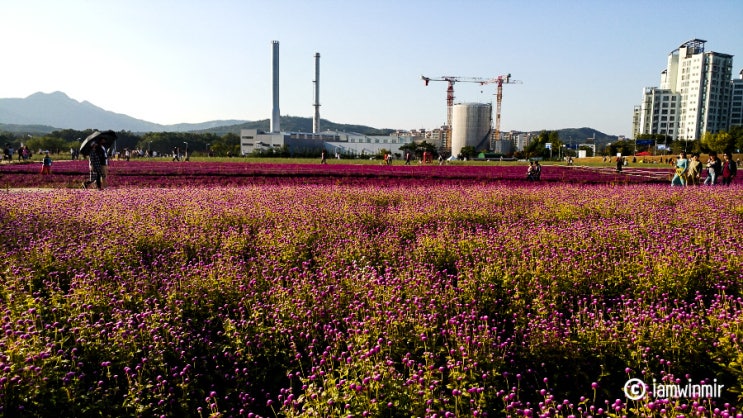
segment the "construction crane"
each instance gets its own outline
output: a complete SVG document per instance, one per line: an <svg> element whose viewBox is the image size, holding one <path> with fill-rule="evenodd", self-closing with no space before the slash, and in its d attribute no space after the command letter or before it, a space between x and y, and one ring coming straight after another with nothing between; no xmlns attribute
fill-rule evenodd
<svg viewBox="0 0 743 418"><path fill-rule="evenodd" d="M421 78L427 87L430 81L445 81L448 83L447 92L447 121L446 125L447 129L446 138L447 143L449 143L450 139L452 124L452 113L454 98L454 84L458 82L470 82L474 83L485 84L491 81L490 79L475 77L446 76L442 76L438 78L427 77L422 75Z"/></svg>
<svg viewBox="0 0 743 418"><path fill-rule="evenodd" d="M496 101L496 107L495 128L492 139L490 148L494 150L494 141L499 140L501 112L502 96L502 88L503 84L522 84L522 82L518 80L511 80L511 74L509 74L500 76L487 80L481 82L481 85L493 84L493 83L497 84Z"/></svg>

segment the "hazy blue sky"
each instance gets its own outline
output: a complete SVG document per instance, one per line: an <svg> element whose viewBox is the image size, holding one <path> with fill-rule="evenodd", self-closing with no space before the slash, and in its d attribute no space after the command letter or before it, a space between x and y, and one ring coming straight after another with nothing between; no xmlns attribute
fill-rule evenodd
<svg viewBox="0 0 743 418"><path fill-rule="evenodd" d="M105 109L162 124L227 119L259 120L271 117L271 40L280 40L281 115L312 117L313 111L314 53L321 53L321 117L332 121L398 129L437 128L446 122L446 82L433 82L426 88L419 77L459 76L488 78L509 73L524 84L504 85L501 130L531 130L591 127L609 134L630 136L633 106L640 103L642 87L657 86L669 53L688 39L706 39L706 50L735 55L734 76L743 68L743 0L692 1L688 0L533 0L387 0L365 1L341 0L169 0L1 0L0 5L2 60L0 67L0 98L22 98L37 92L63 91L77 101L88 101ZM495 87L460 82L455 85L456 102L494 102Z"/></svg>

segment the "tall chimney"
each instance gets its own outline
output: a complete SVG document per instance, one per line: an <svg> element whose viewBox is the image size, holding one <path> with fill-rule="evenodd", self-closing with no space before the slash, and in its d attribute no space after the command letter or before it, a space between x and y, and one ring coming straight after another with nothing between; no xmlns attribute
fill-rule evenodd
<svg viewBox="0 0 743 418"><path fill-rule="evenodd" d="M280 121L279 98L279 41L272 41L273 53L273 57L272 70L273 74L272 78L273 86L272 92L273 104L270 128L271 132L280 132Z"/></svg>
<svg viewBox="0 0 743 418"><path fill-rule="evenodd" d="M320 114L319 110L320 106L319 99L319 85L320 63L320 54L316 52L315 57L315 80L314 82L315 86L314 97L315 101L314 102L315 112L313 122L313 133L320 133Z"/></svg>

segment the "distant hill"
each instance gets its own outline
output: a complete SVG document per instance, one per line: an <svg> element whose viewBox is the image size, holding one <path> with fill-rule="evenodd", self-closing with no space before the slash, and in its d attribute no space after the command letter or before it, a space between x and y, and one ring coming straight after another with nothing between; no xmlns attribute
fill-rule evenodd
<svg viewBox="0 0 743 418"><path fill-rule="evenodd" d="M56 128L81 130L90 129L105 129L139 131L145 131L161 130L160 125L133 118L129 116L104 110L86 101L79 102L70 98L62 92L52 93L35 93L23 99L12 98L8 99L0 99L0 123L23 125L48 125Z"/></svg>
<svg viewBox="0 0 743 418"><path fill-rule="evenodd" d="M0 99L0 130L17 133L43 134L62 129L71 129L80 130L93 129L121 131L128 131L137 133L156 132L209 132L217 134L232 133L239 134L240 129L269 129L269 120L254 121L228 120L218 120L199 123L185 123L170 125L163 125L138 119L125 115L105 110L86 101L80 103L61 92L52 93L36 93L23 99L13 98ZM358 125L337 124L326 120L321 120L321 128L326 129L357 132L369 135L386 135L393 129L379 129ZM312 119L288 116L281 116L282 131L312 132Z"/></svg>
<svg viewBox="0 0 743 418"><path fill-rule="evenodd" d="M0 132L7 132L15 134L28 134L34 136L42 136L57 130L57 128L51 126L43 125L28 125L8 124L0 123Z"/></svg>
<svg viewBox="0 0 743 418"><path fill-rule="evenodd" d="M366 135L388 135L395 131L392 129L379 129L361 125L345 124L339 124L321 118L320 125L322 131L331 130L336 131L360 133ZM265 119L260 121L246 122L228 126L223 126L201 130L196 132L212 133L220 136L230 132L239 135L241 129L255 129L267 131L270 129L270 119ZM312 118L308 117L282 116L280 120L281 130L287 132L312 132L313 126Z"/></svg>
<svg viewBox="0 0 743 418"><path fill-rule="evenodd" d="M236 124L244 121L234 120L213 121L195 124L187 123L171 125L163 125L134 118L130 116L105 110L86 101L80 102L72 99L63 92L46 93L39 92L22 99L14 98L0 99L0 126L10 131L17 130L19 125L37 125L52 127L56 129L70 129L81 130L92 129L139 132L158 132L167 131L184 132Z"/></svg>
<svg viewBox="0 0 743 418"><path fill-rule="evenodd" d="M608 143L617 141L619 136L609 135L591 128L584 127L582 128L570 128L557 130L561 141L567 144L577 144L590 143L589 138L595 138L595 143L598 145L604 145Z"/></svg>
<svg viewBox="0 0 743 418"><path fill-rule="evenodd" d="M52 93L36 93L23 99L12 98L0 99L0 131L24 134L43 135L57 130L70 129L80 130L95 129L121 131L128 131L134 133L161 132L179 132L212 133L220 136L229 133L239 134L241 129L257 129L266 131L270 129L269 119L254 121L228 120L218 120L199 123L185 123L170 125L163 125L138 119L125 115L105 110L86 101L79 102L60 92ZM608 135L591 128L584 127L558 130L561 141L568 143L584 143L595 135L596 144L604 144L617 140L616 136ZM394 129L380 129L356 124L339 124L321 118L321 130L332 130L370 135L389 135ZM312 117L281 116L281 130L289 132L312 132Z"/></svg>

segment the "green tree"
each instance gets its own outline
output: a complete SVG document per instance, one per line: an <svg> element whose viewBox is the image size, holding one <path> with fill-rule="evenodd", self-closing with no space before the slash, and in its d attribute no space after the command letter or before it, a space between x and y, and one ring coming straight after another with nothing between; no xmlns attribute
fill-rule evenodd
<svg viewBox="0 0 743 418"><path fill-rule="evenodd" d="M537 156L541 156L545 149L545 145L548 140L548 135L547 131L541 131L538 135L531 140L528 145L524 148L523 153L524 157L527 159Z"/></svg>
<svg viewBox="0 0 743 418"><path fill-rule="evenodd" d="M161 154L166 154L171 153L173 149L178 148L183 152L187 146L190 154L197 152L206 153L208 143L210 149L215 150L215 146L224 155L231 151L233 155L239 154L239 136L235 134L226 134L223 138L211 133L158 132L144 134L135 145L141 149L155 151ZM117 143L123 142L117 139ZM118 147L124 147L120 143Z"/></svg>
<svg viewBox="0 0 743 418"><path fill-rule="evenodd" d="M701 141L705 150L721 153L728 151L732 151L735 147L735 141L733 137L730 133L723 131L715 133L706 132L703 136Z"/></svg>
<svg viewBox="0 0 743 418"><path fill-rule="evenodd" d="M419 143L413 143L407 144L400 146L400 150L404 152L409 151L414 155L418 157L422 157L423 152L428 152L435 157L438 154L434 145L427 142L428 141L423 141Z"/></svg>
<svg viewBox="0 0 743 418"><path fill-rule="evenodd" d="M472 158L477 155L477 153L476 149L472 146L464 146L460 151L459 155L463 158L471 159Z"/></svg>
<svg viewBox="0 0 743 418"><path fill-rule="evenodd" d="M220 137L213 136L210 145L210 149L215 156L238 156L241 154L240 141L239 135L232 133L228 133ZM283 152L279 153L283 155Z"/></svg>
<svg viewBox="0 0 743 418"><path fill-rule="evenodd" d="M65 150L69 151L70 143L62 139L49 136L45 136L43 137L33 137L25 142L31 152L45 151L49 151L53 153L58 153ZM74 147L76 143L72 142Z"/></svg>
<svg viewBox="0 0 743 418"><path fill-rule="evenodd" d="M605 150L606 154L610 156L613 156L621 152L622 155L632 155L634 150L634 141L625 140L621 140L610 144L608 144Z"/></svg>
<svg viewBox="0 0 743 418"><path fill-rule="evenodd" d="M525 147L523 155L527 158L537 157L548 158L552 155L556 157L559 153L556 151L564 144L560 139L558 131L542 131ZM552 154L545 144L549 143L553 151Z"/></svg>
<svg viewBox="0 0 743 418"><path fill-rule="evenodd" d="M0 132L0 146L12 146L16 149L20 141L13 133L4 132Z"/></svg>
<svg viewBox="0 0 743 418"><path fill-rule="evenodd" d="M735 126L730 128L730 134L733 138L735 150L737 152L743 152L743 126Z"/></svg>
<svg viewBox="0 0 743 418"><path fill-rule="evenodd" d="M408 151L409 153L410 151L411 155L416 155L417 151L417 145L415 142L411 142L400 146L399 148L402 154L405 155Z"/></svg>

